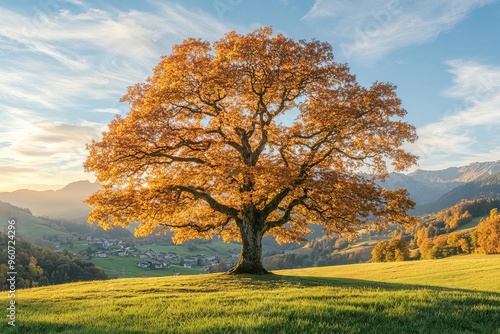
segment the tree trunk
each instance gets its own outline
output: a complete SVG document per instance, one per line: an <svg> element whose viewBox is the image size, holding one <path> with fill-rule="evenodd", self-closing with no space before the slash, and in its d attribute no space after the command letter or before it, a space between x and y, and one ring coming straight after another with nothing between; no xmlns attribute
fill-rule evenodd
<svg viewBox="0 0 500 334"><path fill-rule="evenodd" d="M244 216L240 227L239 225L242 241L242 248L239 260L235 267L229 271L229 274L257 274L255 275L271 274L262 266L262 239L263 233L261 227L262 225L259 221L254 207L244 210Z"/></svg>

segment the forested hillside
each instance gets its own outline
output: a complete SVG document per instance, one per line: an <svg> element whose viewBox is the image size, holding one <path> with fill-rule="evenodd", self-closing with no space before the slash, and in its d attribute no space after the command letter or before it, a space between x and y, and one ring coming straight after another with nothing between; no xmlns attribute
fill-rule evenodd
<svg viewBox="0 0 500 334"><path fill-rule="evenodd" d="M500 172L495 173L467 183L452 190L440 197L437 201L416 207L413 213L419 215L436 212L452 206L465 199L484 198L495 198L500 197Z"/></svg>
<svg viewBox="0 0 500 334"><path fill-rule="evenodd" d="M15 270L17 273L17 288L24 288L56 284L71 282L95 280L102 280L107 278L103 270L91 263L77 259L73 260L68 254L59 254L47 248L37 246L23 239L17 238L15 241ZM0 266L0 290L7 290L7 272L14 271L9 269L6 263L3 260ZM0 232L0 259L8 259L8 237L4 234Z"/></svg>
<svg viewBox="0 0 500 334"><path fill-rule="evenodd" d="M500 199L480 198L461 202L452 207L442 210L435 214L428 215L420 218L418 225L414 227L412 231L400 231L394 235L392 240L379 242L372 251L372 261L377 262L403 261L410 259L431 259L442 258L454 255L477 253L495 254L500 253L500 217L498 213L500 206ZM409 250L413 250L411 256Z"/></svg>

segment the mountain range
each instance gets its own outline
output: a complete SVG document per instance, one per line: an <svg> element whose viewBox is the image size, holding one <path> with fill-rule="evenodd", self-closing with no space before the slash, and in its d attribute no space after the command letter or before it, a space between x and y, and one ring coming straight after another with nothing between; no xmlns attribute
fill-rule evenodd
<svg viewBox="0 0 500 334"><path fill-rule="evenodd" d="M392 173L381 185L389 189L406 188L417 205L415 213L421 214L433 212L437 208L441 209L445 205L450 206L465 198L469 199L475 196L483 196L486 190L481 190L481 183L473 182L500 172L500 160L491 162L477 162L461 167L451 167L446 169L432 171L420 169L408 174ZM0 192L0 201L6 202L22 208L28 208L36 216L73 219L87 216L91 209L82 201L101 188L98 184L87 181L79 181L69 184L62 189L41 191L29 190L18 190L11 192ZM500 178L496 177L488 187L490 196L500 196L499 184L494 182L500 182ZM472 182L470 186L466 185Z"/></svg>
<svg viewBox="0 0 500 334"><path fill-rule="evenodd" d="M456 188L465 184L499 172L500 172L500 160L491 162L475 162L466 166L458 167L452 167L441 170L430 171L428 170L417 170L409 174L393 173L381 185L389 189L406 188L417 205L422 205L434 202L447 193Z"/></svg>
<svg viewBox="0 0 500 334"><path fill-rule="evenodd" d="M500 172L497 172L490 175L487 175L466 183L453 189L440 197L440 198L433 202L425 204L417 205L412 214L419 215L430 213L434 213L454 205L463 200L467 200L479 198L500 198Z"/></svg>
<svg viewBox="0 0 500 334"><path fill-rule="evenodd" d="M23 189L10 192L0 192L0 201L6 202L16 206L29 209L34 216L40 216L54 218L60 218L73 219L87 216L90 211L89 206L82 201L101 188L98 184L87 181L79 181L69 184L60 190L51 190L39 191Z"/></svg>

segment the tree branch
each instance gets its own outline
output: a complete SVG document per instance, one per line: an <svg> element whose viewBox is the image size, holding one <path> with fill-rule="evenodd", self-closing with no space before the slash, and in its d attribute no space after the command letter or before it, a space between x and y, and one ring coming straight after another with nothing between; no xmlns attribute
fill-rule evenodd
<svg viewBox="0 0 500 334"><path fill-rule="evenodd" d="M281 218L274 221L269 221L265 223L265 231L267 231L272 228L274 227L281 226L288 222L290 220L290 216L292 211L297 205L304 204L303 200L308 197L306 196L302 196L300 197L295 199L291 201L285 210Z"/></svg>
<svg viewBox="0 0 500 334"><path fill-rule="evenodd" d="M175 228L191 228L197 231L198 232L207 232L211 230L213 230L218 226L212 224L208 225L202 227L196 224L192 224L188 223L179 225L177 225L166 223L160 223L159 225L164 227Z"/></svg>
<svg viewBox="0 0 500 334"><path fill-rule="evenodd" d="M192 186L169 186L170 189L179 191L183 192L187 192L193 195L197 199L201 199L205 201L212 209L216 211L224 214L238 221L240 220L238 217L238 210L220 203L216 201L213 197L203 192L198 190Z"/></svg>

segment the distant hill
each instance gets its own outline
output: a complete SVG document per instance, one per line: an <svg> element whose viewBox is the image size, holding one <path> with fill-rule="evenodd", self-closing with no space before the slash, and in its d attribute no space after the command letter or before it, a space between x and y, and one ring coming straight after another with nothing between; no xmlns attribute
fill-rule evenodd
<svg viewBox="0 0 500 334"><path fill-rule="evenodd" d="M59 190L36 191L32 190L19 190L11 192L4 192L0 193L0 201L4 201L23 208L28 208L36 216L42 216L54 218L64 218L73 219L87 216L90 211L89 206L82 201L96 191L100 189L100 185L86 181L79 181L70 184Z"/></svg>
<svg viewBox="0 0 500 334"><path fill-rule="evenodd" d="M423 205L417 206L414 211L414 214L420 215L430 213L437 212L443 209L453 206L463 200L478 198L500 198L500 172L497 172L491 175L484 176L471 182L466 183L453 189L449 192L440 197L437 201Z"/></svg>
<svg viewBox="0 0 500 334"><path fill-rule="evenodd" d="M407 175L414 180L424 184L433 183L449 183L456 184L470 182L485 176L500 172L500 160L492 162L481 162L483 163L475 162L466 166L458 167L452 167L442 170L431 171L425 170L416 170L416 171Z"/></svg>
<svg viewBox="0 0 500 334"><path fill-rule="evenodd" d="M500 171L500 160L492 162L477 162L461 167L452 167L445 169L432 171L419 169L409 174L392 173L381 185L389 189L407 188L412 199L419 205L430 203L435 201L451 190L468 182L493 174ZM79 181L70 184L59 190L36 191L32 190L18 190L11 192L0 192L0 200L21 207L30 209L33 215L54 218L64 218L69 219L86 218L91 209L82 201L101 188L98 184L87 181Z"/></svg>
<svg viewBox="0 0 500 334"><path fill-rule="evenodd" d="M35 243L40 246L53 247L52 243L48 241L50 236L56 236L61 239L66 239L69 235L69 233L50 227L46 219L35 217L30 213L29 209L25 209L0 201L0 232L6 231L8 222L10 220L16 220L16 235L27 239Z"/></svg>
<svg viewBox="0 0 500 334"><path fill-rule="evenodd" d="M383 182L378 183L383 187L394 190L400 188L406 188L408 191L412 200L419 204L428 203L438 199L439 197L462 183L443 183L423 182L417 181L410 176L400 173L391 173L389 177Z"/></svg>
<svg viewBox="0 0 500 334"><path fill-rule="evenodd" d="M128 229L117 227L106 231L96 225L91 225L85 222L74 220L36 217L31 214L30 210L0 201L0 232L5 232L7 229L8 220L16 220L16 235L40 246L51 248L53 249L55 245L52 241L56 239L61 240L65 240L73 234L105 238L116 238L129 239L134 237Z"/></svg>

